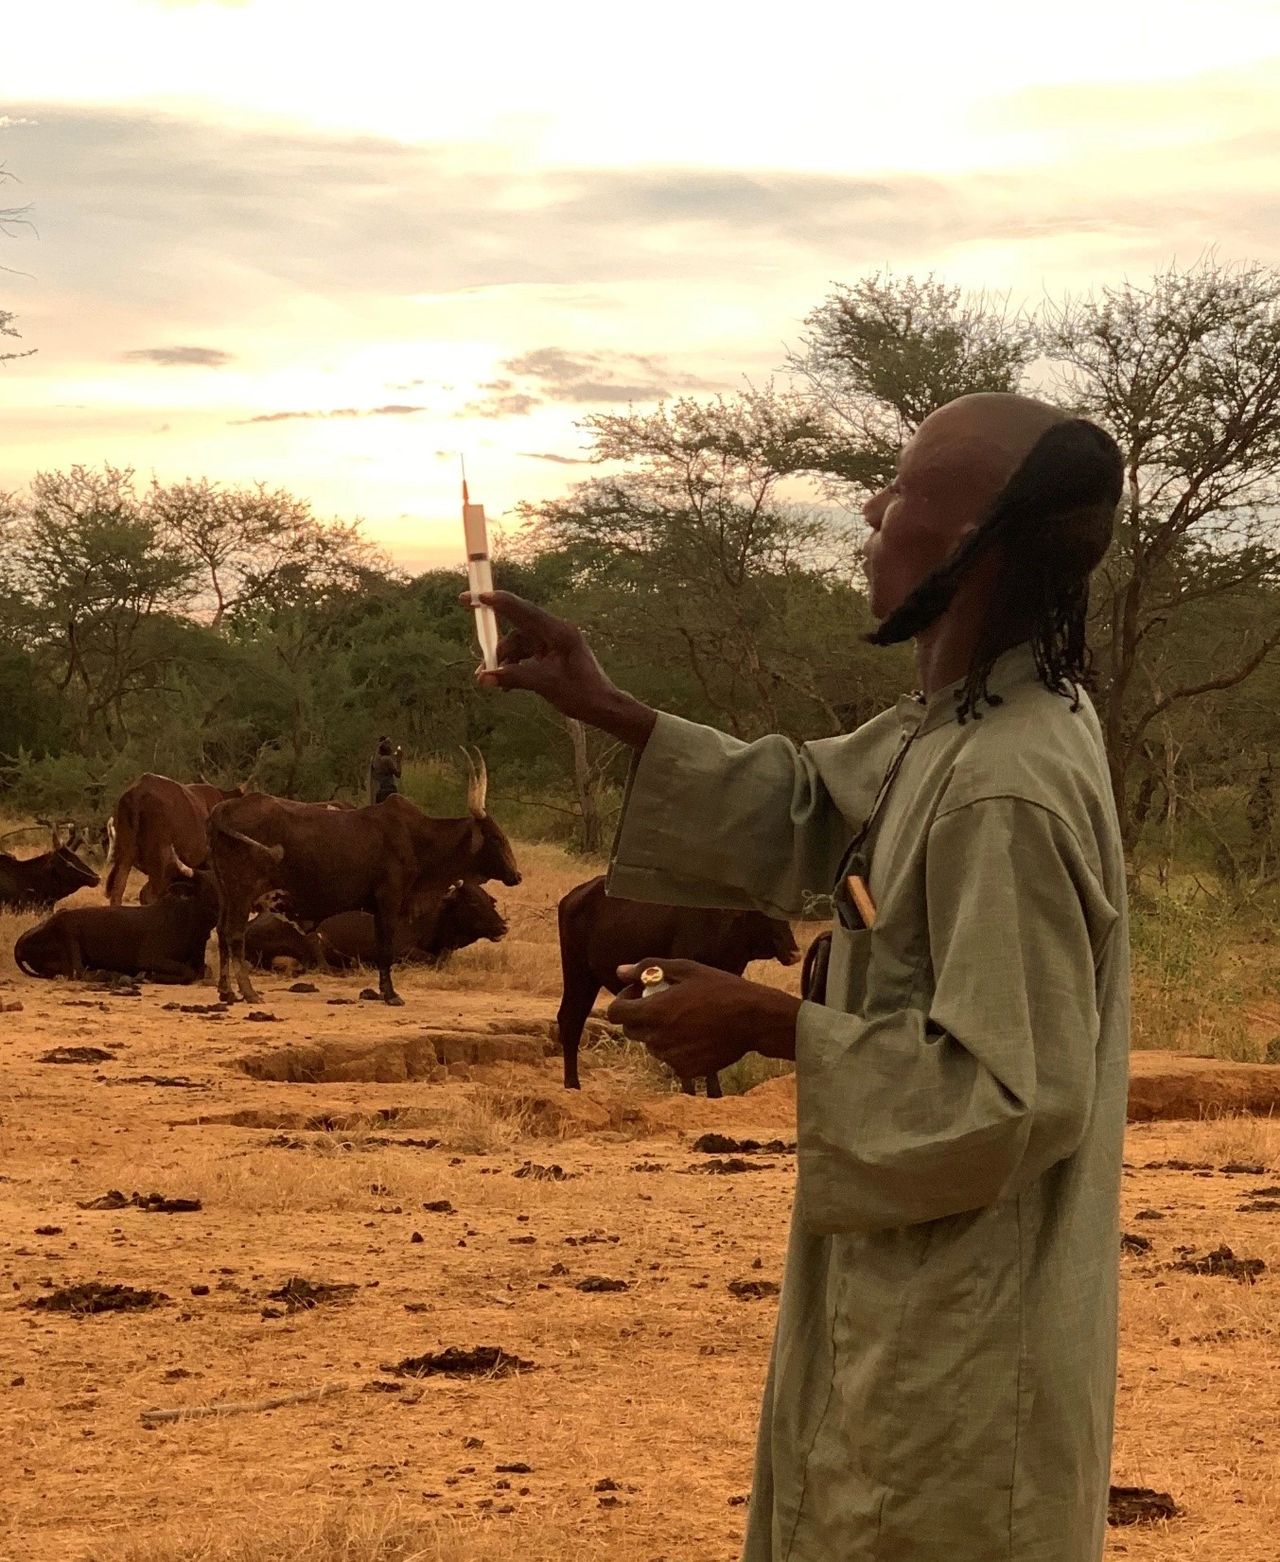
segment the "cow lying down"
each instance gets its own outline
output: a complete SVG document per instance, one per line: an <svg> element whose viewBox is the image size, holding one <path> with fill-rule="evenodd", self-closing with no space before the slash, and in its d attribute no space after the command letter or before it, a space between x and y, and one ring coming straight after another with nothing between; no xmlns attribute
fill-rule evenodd
<svg viewBox="0 0 1280 1562"><path fill-rule="evenodd" d="M443 965L453 953L483 939L498 943L507 933L507 925L493 898L479 885L463 883L450 887L436 912L429 912L407 923L393 946L396 961ZM316 930L326 959L330 965L376 965L376 937L373 917L367 912L356 911L336 915L321 922Z"/></svg>
<svg viewBox="0 0 1280 1562"><path fill-rule="evenodd" d="M375 921L369 912L353 911L326 918L311 932L305 932L279 914L262 912L247 925L245 939L246 959L258 969L272 969L279 963L294 963L308 970L322 964L334 968L377 964ZM402 923L392 944L395 963L443 964L453 952L483 939L499 942L508 930L493 898L479 885L464 883L451 886L438 907Z"/></svg>
<svg viewBox="0 0 1280 1562"><path fill-rule="evenodd" d="M15 962L27 974L38 978L79 977L87 971L106 971L171 983L199 981L205 974L205 949L218 916L218 897L212 873L196 871L191 879L175 880L161 897L145 906L92 906L58 910L19 938L14 949Z"/></svg>

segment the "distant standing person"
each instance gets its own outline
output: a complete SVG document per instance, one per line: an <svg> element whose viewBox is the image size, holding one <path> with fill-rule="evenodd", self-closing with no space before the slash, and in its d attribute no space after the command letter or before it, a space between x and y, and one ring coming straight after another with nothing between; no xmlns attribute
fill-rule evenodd
<svg viewBox="0 0 1280 1562"><path fill-rule="evenodd" d="M371 804L376 804L399 792L399 781L402 771L402 748L398 746L393 749L391 740L384 736L379 741L376 752L370 761L368 780L369 799Z"/></svg>

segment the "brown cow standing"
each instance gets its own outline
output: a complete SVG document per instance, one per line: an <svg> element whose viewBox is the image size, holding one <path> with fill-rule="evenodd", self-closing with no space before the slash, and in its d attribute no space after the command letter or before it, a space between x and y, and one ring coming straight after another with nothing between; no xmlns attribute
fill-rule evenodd
<svg viewBox="0 0 1280 1562"><path fill-rule="evenodd" d="M278 890L284 912L298 922L314 926L331 915L350 910L368 910L375 918L379 991L385 1003L400 1005L390 976L397 928L410 909L430 898L440 899L457 880L521 882L506 833L485 812L487 780L482 761L479 773L473 768L466 818L431 820L403 796L395 795L374 806L340 810L253 794L221 803L210 816L211 858L223 906L218 922L219 994L224 1001L234 1001L231 973L233 961L242 998L258 1003L245 958L245 929L252 909L267 893Z"/></svg>
<svg viewBox="0 0 1280 1562"><path fill-rule="evenodd" d="M799 963L800 953L788 924L758 912L687 908L643 903L605 895L605 879L599 876L572 889L559 903L558 914L563 990L558 1019L566 1088L580 1089L577 1060L582 1031L601 987L616 995L624 988L616 968L650 958L691 960L740 976L752 960L778 959L785 967ZM707 1078L707 1094L713 1098L722 1095L717 1075ZM693 1081L683 1080L684 1093L693 1093Z"/></svg>
<svg viewBox="0 0 1280 1562"><path fill-rule="evenodd" d="M58 976L81 977L86 970L107 971L172 983L195 982L204 976L206 947L217 916L217 893L211 872L198 869L190 879L180 879L161 897L145 906L110 907L96 906L62 909L22 935L15 944L14 957L19 967L29 975L47 978Z"/></svg>
<svg viewBox="0 0 1280 1562"><path fill-rule="evenodd" d="M453 952L484 939L497 943L507 934L507 925L492 896L475 883L463 883L451 887L437 907L404 922L393 947L394 960L409 963L422 962L439 967ZM372 964L376 961L376 936L373 916L359 910L327 918L315 930L329 965Z"/></svg>
<svg viewBox="0 0 1280 1562"><path fill-rule="evenodd" d="M139 898L144 905L160 896L175 878L189 876L189 870L205 866L209 858L208 819L213 808L225 800L243 795L243 788L225 790L203 782L186 784L158 774L145 773L121 794L108 825L111 847L106 889L109 903L116 907L122 903L130 871L135 865L148 877Z"/></svg>

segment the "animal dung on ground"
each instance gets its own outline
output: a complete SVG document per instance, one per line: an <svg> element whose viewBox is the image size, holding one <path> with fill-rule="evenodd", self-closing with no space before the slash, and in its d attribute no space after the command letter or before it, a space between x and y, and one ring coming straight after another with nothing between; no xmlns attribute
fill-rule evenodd
<svg viewBox="0 0 1280 1562"><path fill-rule="evenodd" d="M162 1009L167 1012L201 1015L225 1014L230 1007L227 1003L219 1001L211 1003L191 1003L187 1004L172 1002L162 1005Z"/></svg>
<svg viewBox="0 0 1280 1562"><path fill-rule="evenodd" d="M178 1088L197 1090L206 1090L212 1087L206 1082L194 1081L185 1076L160 1076L148 1074L136 1075L105 1081L112 1085L150 1085L158 1087Z"/></svg>
<svg viewBox="0 0 1280 1562"><path fill-rule="evenodd" d="M737 1156L723 1159L715 1159L687 1168L689 1172L716 1175L724 1175L763 1171L771 1169L768 1163L748 1160Z"/></svg>
<svg viewBox="0 0 1280 1562"><path fill-rule="evenodd" d="M780 1285L774 1281L759 1279L733 1279L728 1284L728 1292L741 1300L758 1300L776 1296L780 1294Z"/></svg>
<svg viewBox="0 0 1280 1562"><path fill-rule="evenodd" d="M1265 1175L1267 1168L1259 1163L1234 1161L1225 1164L1219 1169L1224 1175Z"/></svg>
<svg viewBox="0 0 1280 1562"><path fill-rule="evenodd" d="M588 1276L577 1282L575 1288L580 1291L590 1293L623 1292L630 1289L630 1283L624 1280L608 1278L604 1276L593 1275Z"/></svg>
<svg viewBox="0 0 1280 1562"><path fill-rule="evenodd" d="M320 990L316 984L306 981L299 981L292 984L287 990L293 994L314 994Z"/></svg>
<svg viewBox="0 0 1280 1562"><path fill-rule="evenodd" d="M1256 1199L1251 1203L1245 1204L1237 1207L1237 1213L1273 1213L1280 1212L1280 1200L1270 1199Z"/></svg>
<svg viewBox="0 0 1280 1562"><path fill-rule="evenodd" d="M99 1047L91 1046L63 1046L54 1048L38 1057L36 1062L48 1064L93 1064L112 1061L113 1054Z"/></svg>
<svg viewBox="0 0 1280 1562"><path fill-rule="evenodd" d="M495 1346L480 1346L470 1349L449 1347L441 1351L405 1358L395 1365L382 1364L378 1370L396 1375L418 1378L437 1375L454 1376L505 1377L519 1371L533 1370L537 1365Z"/></svg>
<svg viewBox="0 0 1280 1562"><path fill-rule="evenodd" d="M421 1206L422 1210L429 1213L450 1214L457 1212L449 1199L440 1199L435 1201L424 1202Z"/></svg>
<svg viewBox="0 0 1280 1562"><path fill-rule="evenodd" d="M1151 1240L1140 1235L1128 1233L1123 1233L1120 1240L1121 1251L1127 1253L1138 1255L1150 1252L1152 1248Z"/></svg>
<svg viewBox="0 0 1280 1562"><path fill-rule="evenodd" d="M359 1287L352 1283L313 1282L301 1277L290 1277L283 1285L267 1294L269 1300L285 1302L287 1312L310 1310L320 1305L347 1303Z"/></svg>
<svg viewBox="0 0 1280 1562"><path fill-rule="evenodd" d="M23 1012L24 1006L20 1000L14 999L0 998L0 1013L14 1013Z"/></svg>
<svg viewBox="0 0 1280 1562"><path fill-rule="evenodd" d="M147 1310L170 1300L165 1293L118 1284L105 1284L95 1280L62 1286L23 1305L36 1310L65 1312L78 1316L114 1311Z"/></svg>
<svg viewBox="0 0 1280 1562"><path fill-rule="evenodd" d="M34 1228L34 1234L42 1236L54 1236L63 1234L63 1227L55 1225L43 1225Z"/></svg>
<svg viewBox="0 0 1280 1562"><path fill-rule="evenodd" d="M752 1139L739 1140L716 1132L710 1132L700 1136L691 1146L694 1151L715 1155L758 1154L794 1154L797 1144L777 1139L764 1142Z"/></svg>
<svg viewBox="0 0 1280 1562"><path fill-rule="evenodd" d="M1112 1485L1109 1490L1108 1523L1113 1526L1122 1526L1158 1522L1179 1517L1181 1511L1170 1494L1146 1488Z"/></svg>
<svg viewBox="0 0 1280 1562"><path fill-rule="evenodd" d="M574 1174L566 1171L559 1164L543 1165L526 1161L512 1173L517 1179L529 1179L541 1181L568 1181Z"/></svg>
<svg viewBox="0 0 1280 1562"><path fill-rule="evenodd" d="M155 1192L144 1195L134 1192L126 1196L122 1191L113 1189L95 1199L78 1202L78 1207L87 1210L118 1210L131 1207L153 1213L183 1213L202 1210L202 1201L194 1198L171 1197Z"/></svg>
<svg viewBox="0 0 1280 1562"><path fill-rule="evenodd" d="M245 1017L247 1021L261 1023L279 1023L279 1017L265 1010L250 1010Z"/></svg>
<svg viewBox="0 0 1280 1562"><path fill-rule="evenodd" d="M1199 1257L1189 1255L1172 1263L1170 1269L1201 1275L1230 1277L1244 1283L1253 1283L1267 1268L1265 1261L1259 1258L1237 1258L1229 1246L1223 1244Z"/></svg>

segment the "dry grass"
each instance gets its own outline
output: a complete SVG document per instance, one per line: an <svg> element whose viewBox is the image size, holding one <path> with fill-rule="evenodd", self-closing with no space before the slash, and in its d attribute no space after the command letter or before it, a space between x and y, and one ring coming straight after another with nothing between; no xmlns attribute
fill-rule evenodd
<svg viewBox="0 0 1280 1562"><path fill-rule="evenodd" d="M26 1009L8 1032L0 1130L0 1241L11 1300L0 1307L6 1473L0 1556L40 1562L560 1562L560 1558L729 1562L738 1553L758 1399L772 1338L773 1307L733 1300L728 1282L746 1275L780 1279L795 1166L788 1156L750 1177L687 1176L694 1133L792 1137L784 1092L717 1102L673 1100L624 1043L596 1048L581 1096L560 1091L556 1061L476 1066L446 1081L288 1083L250 1078L231 1065L247 1051L306 1041L380 1042L424 1025L544 1025L555 1006L546 996L443 994L417 971L406 975L406 1010L342 1007L268 983L276 1027L172 1016L162 990L81 1010L48 984L22 983ZM1123 1260L1122 1368L1115 1479L1172 1491L1188 1515L1171 1527L1113 1535L1115 1562L1272 1562L1278 1510L1273 1453L1280 1440L1280 1229L1246 1197L1279 1179L1146 1169L1154 1161L1270 1161L1275 1124L1225 1120L1131 1128L1123 1228L1152 1238L1152 1253ZM370 1391L386 1363L430 1349L498 1343L538 1368L505 1380L403 1382L397 1393ZM35 1315L20 1306L52 1282L92 1278L162 1290L171 1300L152 1311L79 1320ZM139 1411L277 1398L328 1382L348 1386L334 1399L144 1430ZM1169 1270L1181 1246L1203 1251L1222 1242L1271 1266L1256 1286ZM203 1210L171 1216L78 1207L111 1186L202 1197ZM356 1287L341 1303L281 1316L269 1295L290 1275ZM126 1043L102 1069L52 1068L34 1062L47 1045L70 1040ZM204 1085L200 1092L113 1084L121 1076L182 1071ZM576 1286L588 1274L625 1280L626 1292L590 1295ZM562 1165L564 1181L515 1176L525 1160ZM378 1141L441 1137L449 1147L423 1150ZM617 1506L601 1502L600 1479L618 1483ZM270 1124L336 1122L330 1133ZM527 1462L529 1474L501 1475L506 1462ZM267 1144L277 1132L305 1148Z"/></svg>
<svg viewBox="0 0 1280 1562"><path fill-rule="evenodd" d="M84 1562L283 1562L460 1562L509 1562L515 1555L533 1562L563 1555L537 1534L488 1521L425 1518L401 1505L387 1507L367 1503L325 1508L313 1521L282 1526L269 1510L245 1532L228 1535L222 1526L211 1526L197 1537L176 1533L96 1546ZM594 1547L573 1555L586 1559L605 1554Z"/></svg>
<svg viewBox="0 0 1280 1562"><path fill-rule="evenodd" d="M1183 1153L1187 1159L1211 1161L1218 1164L1237 1163L1262 1165L1270 1171L1280 1172L1280 1121L1273 1118L1238 1114L1229 1114L1205 1120L1202 1124L1187 1125L1183 1135L1187 1148Z"/></svg>

